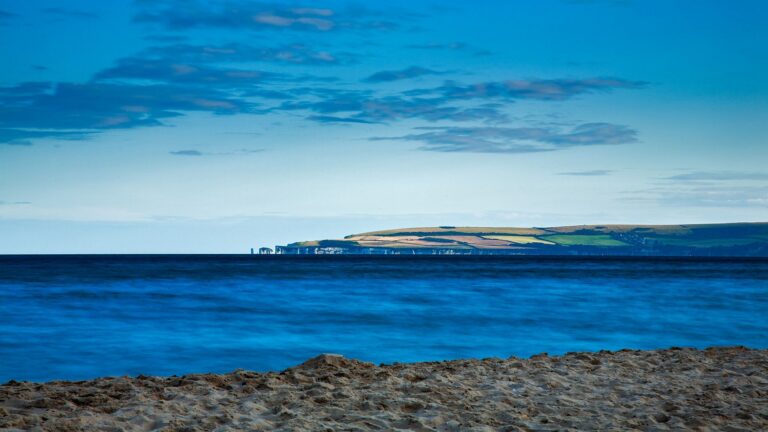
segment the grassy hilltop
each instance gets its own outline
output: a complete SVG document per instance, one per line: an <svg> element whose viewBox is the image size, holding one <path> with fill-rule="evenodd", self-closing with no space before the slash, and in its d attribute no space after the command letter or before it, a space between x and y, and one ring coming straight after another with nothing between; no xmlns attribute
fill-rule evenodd
<svg viewBox="0 0 768 432"><path fill-rule="evenodd" d="M281 248L283 253L407 253L444 252L490 254L584 254L675 255L733 255L768 256L768 223L731 223L726 224L672 225L586 225L538 228L489 227L460 227L448 226L394 229L350 235L343 239L297 242Z"/></svg>

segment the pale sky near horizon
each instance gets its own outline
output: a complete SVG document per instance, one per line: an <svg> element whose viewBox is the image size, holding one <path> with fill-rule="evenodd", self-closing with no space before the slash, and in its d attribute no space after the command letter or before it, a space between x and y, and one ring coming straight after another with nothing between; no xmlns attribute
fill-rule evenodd
<svg viewBox="0 0 768 432"><path fill-rule="evenodd" d="M761 1L604 0L434 1L249 1L116 0L112 1L0 1L0 253L244 253L250 248L394 227L447 225L528 226L622 223L651 224L768 221L768 3Z"/></svg>

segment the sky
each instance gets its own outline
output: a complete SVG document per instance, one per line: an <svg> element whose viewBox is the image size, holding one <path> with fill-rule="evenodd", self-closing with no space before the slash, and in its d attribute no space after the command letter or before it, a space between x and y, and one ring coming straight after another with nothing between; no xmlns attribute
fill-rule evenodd
<svg viewBox="0 0 768 432"><path fill-rule="evenodd" d="M256 247L398 227L437 226L543 226L622 223L645 224L768 221L768 3L764 1L650 0L369 1L127 0L96 1L0 0L0 253L244 253Z"/></svg>

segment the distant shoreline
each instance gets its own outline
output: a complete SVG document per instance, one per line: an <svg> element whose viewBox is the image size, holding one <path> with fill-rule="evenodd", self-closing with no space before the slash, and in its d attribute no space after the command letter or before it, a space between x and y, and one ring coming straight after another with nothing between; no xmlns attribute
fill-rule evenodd
<svg viewBox="0 0 768 432"><path fill-rule="evenodd" d="M275 246L274 250L264 247L259 249L259 254L317 255L321 254L362 255L491 255L622 256L751 256L768 257L768 223L725 223L719 224L661 225L589 225L546 227L464 227L448 226L390 229L349 235L341 239L301 241L282 246Z"/></svg>
<svg viewBox="0 0 768 432"><path fill-rule="evenodd" d="M133 253L129 254L116 253L82 254L0 254L0 260L39 259L43 258L58 259L114 259L118 258L133 259L152 257L161 258L239 259L247 261L258 260L362 260L459 260L498 261L533 260L556 261L562 260L583 261L651 261L722 262L768 262L768 256L717 256L697 255L693 256L675 255L557 255L553 254L537 255L529 254L525 255L501 254L477 255L442 255L420 254L415 255L397 254L357 254L353 253L339 254L289 254L253 255L246 253L184 253L150 254Z"/></svg>

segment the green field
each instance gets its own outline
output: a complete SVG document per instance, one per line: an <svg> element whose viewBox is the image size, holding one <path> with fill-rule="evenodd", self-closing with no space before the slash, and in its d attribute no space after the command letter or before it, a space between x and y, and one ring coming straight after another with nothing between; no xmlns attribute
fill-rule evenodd
<svg viewBox="0 0 768 432"><path fill-rule="evenodd" d="M539 238L531 236L507 235L484 235L483 238L507 241L511 243L520 244L530 244L534 243L545 244L554 244L553 242Z"/></svg>
<svg viewBox="0 0 768 432"><path fill-rule="evenodd" d="M563 246L605 246L609 247L620 246L629 246L629 244L623 242L612 238L608 235L594 235L562 234L543 236L541 238Z"/></svg>

